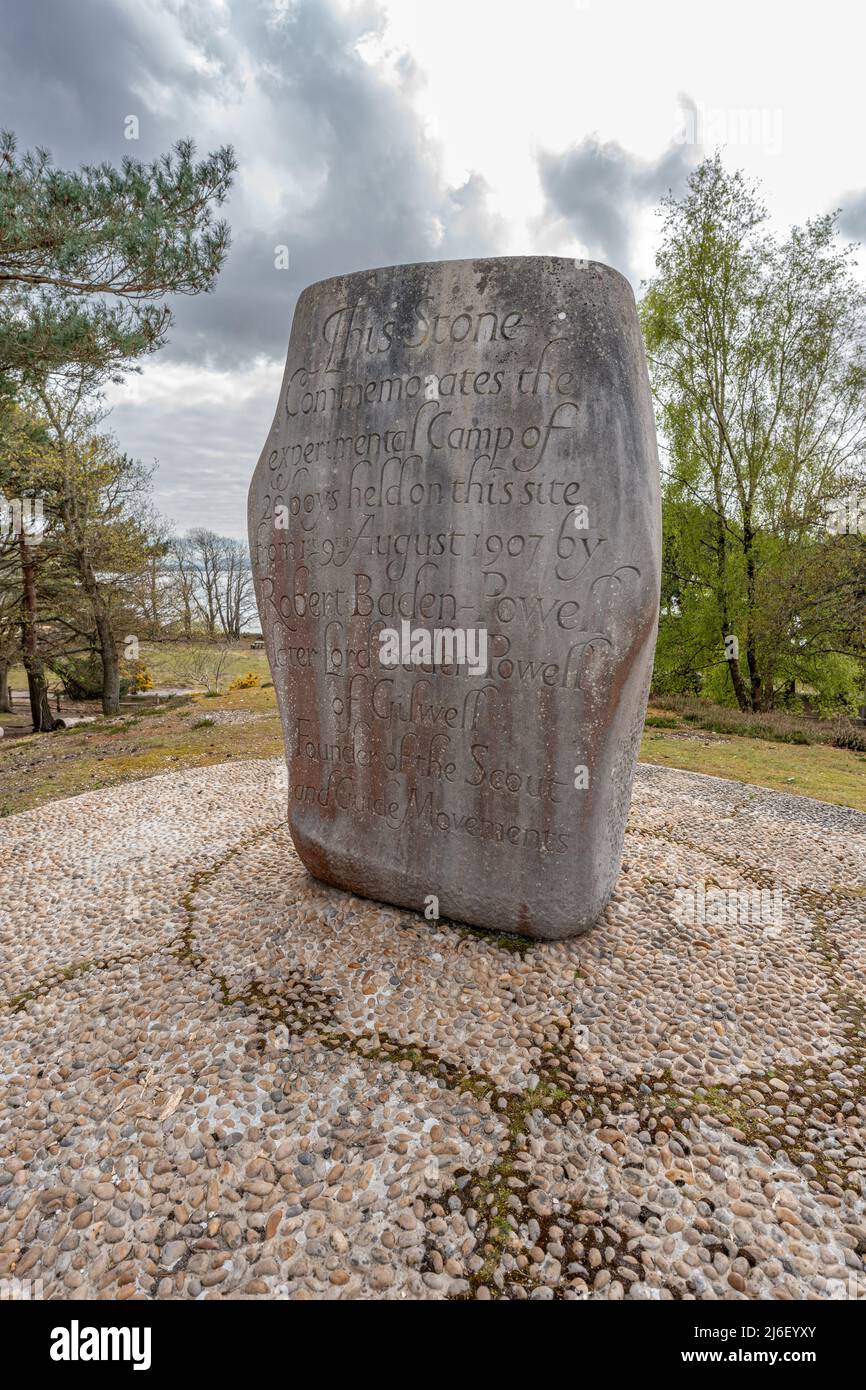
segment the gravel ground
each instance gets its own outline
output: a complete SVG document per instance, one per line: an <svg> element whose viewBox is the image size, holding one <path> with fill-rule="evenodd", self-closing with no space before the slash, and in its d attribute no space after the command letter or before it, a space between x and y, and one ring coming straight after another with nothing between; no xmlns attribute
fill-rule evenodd
<svg viewBox="0 0 866 1390"><path fill-rule="evenodd" d="M864 962L866 815L694 774L643 766L638 772L618 893L598 927L574 942L534 944L437 923L318 885L297 863L286 829L278 763L245 762L173 774L69 799L0 822L0 973L3 1095L0 1101L0 1275L39 1281L44 1298L837 1298L866 1296Z"/></svg>

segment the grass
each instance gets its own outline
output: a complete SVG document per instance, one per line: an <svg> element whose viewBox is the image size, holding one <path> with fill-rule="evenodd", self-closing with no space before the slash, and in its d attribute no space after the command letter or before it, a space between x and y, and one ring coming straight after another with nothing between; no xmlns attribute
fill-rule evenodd
<svg viewBox="0 0 866 1390"><path fill-rule="evenodd" d="M283 745L273 687L268 685L209 697L193 693L152 706L144 705L113 720L101 719L49 735L33 735L0 743L0 818L91 789L142 779L163 772L224 762L232 758L270 758L282 755ZM852 807L866 812L866 752L830 746L832 726L782 715L768 717L778 724L771 738L760 736L768 716L741 716L739 712L693 701L654 700L648 712L640 756L643 761L704 773ZM142 654L158 685L181 685L178 674L184 663L183 653L174 644L146 645ZM264 652L251 652L246 641L232 651L225 683L250 669L265 683L270 677ZM218 713L242 709L255 717L244 723L220 723ZM799 736L801 724L810 741L791 741L781 735ZM13 679L13 685L22 690L23 681ZM15 718L23 725L24 708Z"/></svg>
<svg viewBox="0 0 866 1390"><path fill-rule="evenodd" d="M195 688L203 683L195 677L195 668L202 658L214 660L218 649L205 643L166 642L141 642L140 647L140 661L150 671L155 687L172 687ZM220 682L221 689L225 689L231 682L249 671L256 673L261 683L271 679L265 650L250 650L250 637L233 644L224 661ZM10 670L10 685L17 691L25 692L27 683L24 668L19 664ZM49 686L53 687L58 681L56 674L49 669Z"/></svg>
<svg viewBox="0 0 866 1390"><path fill-rule="evenodd" d="M746 735L697 728L694 724L681 723L678 728L671 728L667 718L662 723L652 708L648 716L640 753L642 761L721 777L813 798L866 811L866 754L850 749L836 748L822 742L804 744L761 738L751 732Z"/></svg>
<svg viewBox="0 0 866 1390"><path fill-rule="evenodd" d="M143 709L132 718L102 719L51 734L31 735L0 747L0 816L17 813L57 799L178 769L222 763L231 759L271 758L282 754L283 744L273 689L252 689L224 694L203 703L205 697L191 696L168 701L154 709ZM214 712L241 709L257 717L245 723L217 723Z"/></svg>
<svg viewBox="0 0 866 1390"><path fill-rule="evenodd" d="M206 656L213 651L204 644L188 644L168 642L152 643L142 642L140 648L140 659L151 672L155 686L193 686L199 683L190 675L195 666L195 657ZM250 638L233 645L226 658L221 678L222 689L249 670L259 675L260 683L271 679L265 650L250 651Z"/></svg>

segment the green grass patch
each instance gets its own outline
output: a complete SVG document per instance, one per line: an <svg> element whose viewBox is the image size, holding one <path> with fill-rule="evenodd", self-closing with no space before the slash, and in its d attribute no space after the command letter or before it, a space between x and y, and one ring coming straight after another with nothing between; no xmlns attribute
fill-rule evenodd
<svg viewBox="0 0 866 1390"><path fill-rule="evenodd" d="M807 745L762 740L752 737L728 736L724 742L702 737L695 731L688 737L663 730L649 730L644 734L640 755L641 761L707 774L851 807L866 812L866 755L818 743Z"/></svg>
<svg viewBox="0 0 866 1390"><path fill-rule="evenodd" d="M190 728L189 716L203 697L191 695L165 701L161 706L137 708L135 720L95 720L50 734L29 735L0 744L0 806L9 815L79 793L181 769L222 763L232 759L272 758L283 754L283 743L273 690L252 689L224 694L209 704L196 732ZM247 710L259 717L243 723L219 725L209 715L213 709Z"/></svg>

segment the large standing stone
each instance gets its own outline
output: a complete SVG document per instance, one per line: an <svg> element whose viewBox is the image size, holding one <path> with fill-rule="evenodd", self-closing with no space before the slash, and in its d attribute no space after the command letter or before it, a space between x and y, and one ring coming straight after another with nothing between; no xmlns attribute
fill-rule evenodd
<svg viewBox="0 0 866 1390"><path fill-rule="evenodd" d="M363 895L502 931L559 939L589 928L604 907L616 880L652 664L659 602L660 524L658 461L645 363L632 292L624 277L600 264L544 256L407 265L339 277L307 287L297 305L277 412L250 489L249 527L258 602L283 725L289 772L289 825L299 855L313 875Z"/></svg>

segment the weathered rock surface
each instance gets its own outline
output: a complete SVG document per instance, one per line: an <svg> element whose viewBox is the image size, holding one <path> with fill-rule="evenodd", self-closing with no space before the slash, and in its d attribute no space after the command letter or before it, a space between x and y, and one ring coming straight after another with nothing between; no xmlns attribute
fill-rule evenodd
<svg viewBox="0 0 866 1390"><path fill-rule="evenodd" d="M320 879L370 897L502 931L562 939L590 927L608 900L617 875L655 642L661 561L658 462L644 357L631 288L619 274L600 264L534 257L400 266L332 279L305 289L297 306L276 417L251 485L248 518L257 595L286 738L290 832L304 865Z"/></svg>

